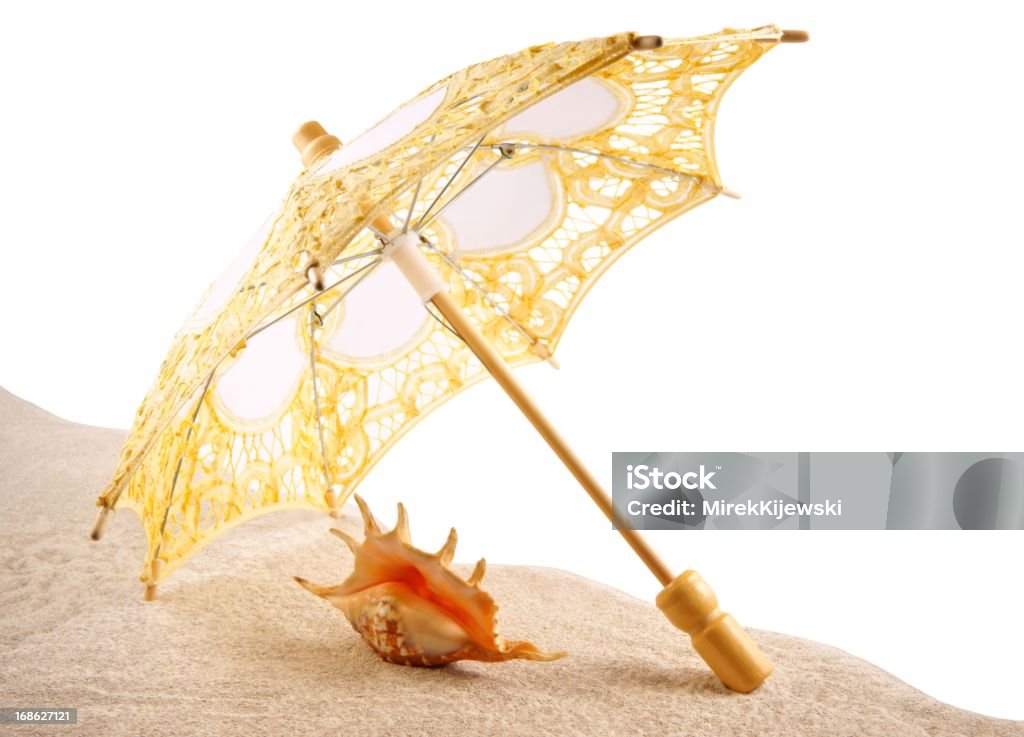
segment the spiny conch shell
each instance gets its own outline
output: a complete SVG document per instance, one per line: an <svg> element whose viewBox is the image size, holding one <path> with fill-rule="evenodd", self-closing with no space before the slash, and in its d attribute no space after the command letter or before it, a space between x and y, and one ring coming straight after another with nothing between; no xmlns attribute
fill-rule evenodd
<svg viewBox="0 0 1024 737"><path fill-rule="evenodd" d="M507 641L497 635L495 629L496 603L478 587L486 568L482 558L466 581L448 569L455 552L457 536L453 527L446 542L436 554L430 554L411 546L407 516L403 504L398 504L398 518L394 529L384 533L364 502L357 494L355 499L362 513L365 537L361 545L337 528L330 531L346 542L356 558L354 571L344 582L333 586L318 586L296 576L296 581L309 591L329 601L344 613L353 627L381 658L392 663L419 666L438 666L464 659L493 662L517 659L548 661L563 657L566 653L545 653L527 641Z"/></svg>

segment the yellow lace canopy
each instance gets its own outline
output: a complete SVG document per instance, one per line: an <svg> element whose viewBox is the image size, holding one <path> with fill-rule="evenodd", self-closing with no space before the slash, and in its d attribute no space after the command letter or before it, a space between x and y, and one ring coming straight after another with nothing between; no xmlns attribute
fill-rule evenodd
<svg viewBox="0 0 1024 737"><path fill-rule="evenodd" d="M420 300L381 252L380 222L399 228L410 223L465 313L510 364L549 359L579 302L614 260L653 229L723 192L713 155L713 125L722 94L739 74L780 40L781 30L766 27L647 45L628 34L531 48L469 67L438 82L359 137L301 172L279 208L209 291L177 335L131 428L112 479L97 501L104 508L131 508L142 518L148 547L141 580L155 585L207 542L234 525L267 511L286 508L328 509L343 503L392 444L431 410L486 374L466 347ZM311 262L323 266L326 290L315 292L305 274Z"/></svg>

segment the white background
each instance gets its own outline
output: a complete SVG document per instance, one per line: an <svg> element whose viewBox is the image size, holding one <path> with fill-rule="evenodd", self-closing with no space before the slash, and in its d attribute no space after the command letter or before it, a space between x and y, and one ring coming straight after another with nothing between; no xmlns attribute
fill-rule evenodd
<svg viewBox="0 0 1024 737"><path fill-rule="evenodd" d="M1010 3L930 4L926 13L896 4L602 2L431 3L285 3L219 8L211 3L19 4L5 10L0 42L0 199L3 209L0 385L62 416L93 424L127 427L174 333L205 288L259 225L301 168L289 138L299 123L314 116L346 141L436 79L468 64L533 44L631 30L677 37L769 22L812 31L812 44L779 47L752 68L725 97L716 136L723 181L745 199L715 201L661 230L623 258L585 302L560 347L561 372L537 365L519 373L587 462L607 480L613 450L1021 450L1024 391L1021 386L1020 214L1019 9ZM660 533L649 536L674 568L698 568L743 623L828 642L862 656L942 700L988 714L1024 719L1023 535L1019 533ZM446 405L400 443L360 489L389 522L395 498L408 502L417 543L438 546L452 523L461 531L460 558L547 565L573 570L652 600L657 587L495 386L486 384Z"/></svg>

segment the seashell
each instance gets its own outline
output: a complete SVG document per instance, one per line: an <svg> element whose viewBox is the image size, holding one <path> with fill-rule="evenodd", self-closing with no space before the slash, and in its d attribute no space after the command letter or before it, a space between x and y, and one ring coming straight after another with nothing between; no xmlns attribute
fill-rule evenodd
<svg viewBox="0 0 1024 737"><path fill-rule="evenodd" d="M296 576L297 583L342 611L363 640L386 661L398 664L421 666L438 666L465 659L492 662L519 659L550 661L563 657L566 653L545 653L529 642L504 640L496 634L495 617L498 608L491 596L478 587L486 567L482 558L465 581L449 569L457 542L456 529L451 529L448 539L437 553L431 554L411 546L407 514L403 505L398 504L398 517L394 529L383 532L363 499L355 495L364 523L364 540L360 544L339 529L330 530L350 547L355 557L355 569L341 584L321 587Z"/></svg>

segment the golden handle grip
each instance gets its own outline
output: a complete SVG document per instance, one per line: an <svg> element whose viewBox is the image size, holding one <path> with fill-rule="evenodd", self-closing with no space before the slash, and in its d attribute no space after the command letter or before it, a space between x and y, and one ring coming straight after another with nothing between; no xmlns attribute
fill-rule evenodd
<svg viewBox="0 0 1024 737"><path fill-rule="evenodd" d="M682 573L658 594L656 604L674 625L691 636L693 647L724 684L733 691L748 693L757 688L773 671L773 666L755 642L733 617L719 608L717 598L708 584L696 571L689 570Z"/></svg>

